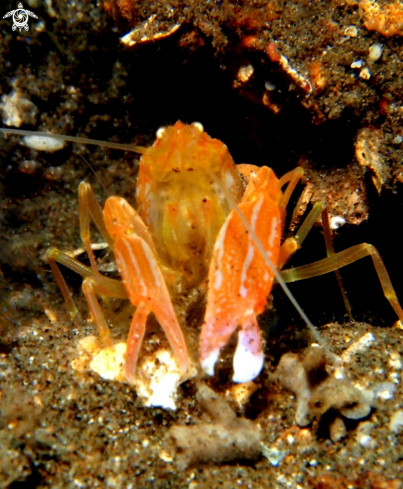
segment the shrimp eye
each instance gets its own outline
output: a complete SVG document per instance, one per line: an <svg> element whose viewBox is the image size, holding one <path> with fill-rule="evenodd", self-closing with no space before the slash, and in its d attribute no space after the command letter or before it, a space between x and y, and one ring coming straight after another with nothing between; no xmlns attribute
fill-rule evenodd
<svg viewBox="0 0 403 489"><path fill-rule="evenodd" d="M193 124L192 122L192 126L196 128L201 132L204 132L204 128L202 124L199 122L194 122Z"/></svg>
<svg viewBox="0 0 403 489"><path fill-rule="evenodd" d="M157 130L156 135L157 139L161 139L164 135L166 131L166 128L165 127L161 127Z"/></svg>

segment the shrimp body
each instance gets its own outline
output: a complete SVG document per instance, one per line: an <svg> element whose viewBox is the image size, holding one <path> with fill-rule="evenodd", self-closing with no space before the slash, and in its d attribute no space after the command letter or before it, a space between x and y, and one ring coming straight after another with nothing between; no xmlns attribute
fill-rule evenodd
<svg viewBox="0 0 403 489"><path fill-rule="evenodd" d="M263 351L261 335L256 318L263 310L273 282L273 271L262 255L268 255L276 268L281 254L280 241L288 197L284 198L281 186L291 181L297 182L302 173L298 170L288 173L280 182L270 168L235 164L225 144L208 136L199 123L187 125L179 121L173 126L160 129L154 144L148 148L143 147L136 190L137 211L123 198L112 196L106 201L103 215L90 186L82 181L79 191L82 237L91 261L91 271L57 250L51 250L47 257L57 275L56 261L80 272L85 278L83 286L92 314L106 345L111 344L112 335L95 296L127 297L136 308L127 340L125 375L128 383L134 383L135 370L149 314L153 313L165 331L184 379L188 377L192 368L185 338L175 312L172 300L208 280L207 307L200 337L199 355L201 364L207 373L212 374L221 349L229 340L230 336L238 330L238 344L234 358L234 381L241 382L251 380L259 374L263 364ZM107 279L99 273L89 240L89 221L90 215L115 254L123 282ZM251 235L235 210L237 205L251 227ZM263 251L257 248L258 240L263 245ZM59 278L62 291L65 286ZM65 291L66 302L70 298Z"/></svg>
<svg viewBox="0 0 403 489"><path fill-rule="evenodd" d="M199 284L207 275L216 238L231 209L221 187L223 185L237 203L241 200L244 187L240 174L225 144L218 140L210 138L198 123L187 125L179 121L173 126L158 130L156 142L142 155L136 191L137 210L151 234L161 265L177 272L177 291L181 293L190 288Z"/></svg>
<svg viewBox="0 0 403 489"><path fill-rule="evenodd" d="M305 279L335 271L367 256L372 258L385 295L402 323L403 312L381 257L372 245L364 243L336 253L333 247L325 202L316 202L295 236L281 241L287 206L291 195L304 172L302 168L296 168L277 179L271 168L248 165L235 165L224 143L209 137L198 122L187 126L179 121L174 126L158 129L156 142L149 148L101 142L105 146L142 153L136 190L137 210L121 197L110 197L106 202L103 212L89 184L82 182L79 187L79 208L81 236L92 267L87 267L66 253L53 249L48 250L47 257L73 317L78 312L56 263L66 266L84 276L83 289L96 325L106 347L113 346L112 335L96 296L129 299L136 308L128 334L125 367L125 379L134 384L136 366L149 315L153 313L168 338L183 379L189 377L192 367L185 338L173 305L173 299L208 281L206 312L200 336L199 351L200 363L207 373L212 374L221 350L233 334L238 332L238 342L234 358L234 381L244 382L254 379L263 367L263 346L256 317L263 312L275 276L305 321L318 343L325 347L325 342L292 296L285 283ZM314 263L286 270L281 270L297 250L321 214L328 256ZM100 274L90 241L90 218L94 222L106 242L115 254L122 280L112 279ZM29 131L0 129L1 132L33 136ZM338 274L338 279L347 310L351 309ZM63 140L83 142L82 138L57 136ZM101 143L93 140L85 140L90 144Z"/></svg>

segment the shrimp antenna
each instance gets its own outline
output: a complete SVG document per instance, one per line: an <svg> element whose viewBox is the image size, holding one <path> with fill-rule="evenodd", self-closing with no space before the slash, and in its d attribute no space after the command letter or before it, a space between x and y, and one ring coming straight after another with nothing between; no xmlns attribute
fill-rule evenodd
<svg viewBox="0 0 403 489"><path fill-rule="evenodd" d="M11 134L29 137L45 138L49 139L53 139L70 142L76 143L83 144L95 145L108 148L120 150L133 152L142 154L146 152L148 148L141 146L124 144L92 139L80 137L78 137L41 132L15 129L0 128L0 132L6 135Z"/></svg>

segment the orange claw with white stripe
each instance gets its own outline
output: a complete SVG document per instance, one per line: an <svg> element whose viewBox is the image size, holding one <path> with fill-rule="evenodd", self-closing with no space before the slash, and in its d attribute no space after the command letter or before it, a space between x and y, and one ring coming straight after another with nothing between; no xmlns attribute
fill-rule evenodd
<svg viewBox="0 0 403 489"><path fill-rule="evenodd" d="M145 332L147 318L152 311L155 315L168 339L184 378L189 373L190 361L183 333L175 314L169 293L157 259L152 239L145 225L134 209L129 205L125 199L117 197L110 197L106 202L104 212L104 218L107 231L114 240L114 250L124 285L130 300L137 308L133 317L127 341L125 372L127 381L133 384L138 356Z"/></svg>
<svg viewBox="0 0 403 489"><path fill-rule="evenodd" d="M234 368L233 381L238 382L246 382L256 377L262 369L264 357L261 335L256 317L263 312L273 281L273 273L264 260L236 212L232 211L228 216L217 238L209 271L209 284L206 313L200 340L200 356L202 367L208 374L213 375L215 365L222 347L226 345L233 333L239 328L237 346L233 362ZM246 190L239 207L263 245L274 266L277 267L280 253L280 243L284 214L280 205L282 194L279 182L271 169L263 166L254 174L252 173Z"/></svg>

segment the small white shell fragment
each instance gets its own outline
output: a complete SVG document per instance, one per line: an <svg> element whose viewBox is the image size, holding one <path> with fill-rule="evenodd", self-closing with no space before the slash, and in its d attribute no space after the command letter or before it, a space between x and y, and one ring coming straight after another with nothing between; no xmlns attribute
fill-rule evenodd
<svg viewBox="0 0 403 489"><path fill-rule="evenodd" d="M373 446L372 445L373 440L371 436L364 434L359 434L357 437L357 442L361 445L365 447L369 446Z"/></svg>
<svg viewBox="0 0 403 489"><path fill-rule="evenodd" d="M148 407L152 406L175 410L176 406L177 388L181 379L181 374L171 350L161 348L151 356L149 356L138 366L138 370L142 372L142 375L137 375L135 381L137 394L145 400L145 405Z"/></svg>
<svg viewBox="0 0 403 489"><path fill-rule="evenodd" d="M374 62L378 61L381 58L382 54L382 45L379 43L375 43L377 44L373 44L369 49L368 60Z"/></svg>
<svg viewBox="0 0 403 489"><path fill-rule="evenodd" d="M338 380L344 379L345 377L345 373L344 368L337 367L334 371L334 377Z"/></svg>
<svg viewBox="0 0 403 489"><path fill-rule="evenodd" d="M389 423L389 429L391 432L396 434L402 431L403 431L403 410L401 409L397 411L392 415L392 416Z"/></svg>
<svg viewBox="0 0 403 489"><path fill-rule="evenodd" d="M392 372L391 374L390 372L389 378L392 382L397 384L400 383L399 374L396 372Z"/></svg>
<svg viewBox="0 0 403 489"><path fill-rule="evenodd" d="M363 60L361 59L356 61L355 61L349 66L353 69L360 69L363 65Z"/></svg>
<svg viewBox="0 0 403 489"><path fill-rule="evenodd" d="M166 451L167 450L161 449L159 453L159 458L165 462L167 463L171 463L173 461L173 457Z"/></svg>
<svg viewBox="0 0 403 489"><path fill-rule="evenodd" d="M358 33L358 30L356 26L352 25L350 26L349 26L345 29L344 34L350 37L354 37L353 38L357 37Z"/></svg>
<svg viewBox="0 0 403 489"><path fill-rule="evenodd" d="M104 379L111 380L123 381L125 377L123 369L125 361L126 347L126 343L121 342L103 349L94 356L89 367Z"/></svg>
<svg viewBox="0 0 403 489"><path fill-rule="evenodd" d="M391 351L389 360L388 362L391 367L395 370L400 370L402 367L402 363L400 355L398 352L392 352Z"/></svg>
<svg viewBox="0 0 403 489"><path fill-rule="evenodd" d="M313 87L311 81L306 77L299 73L295 68L291 66L288 59L284 55L280 55L277 61L281 69L290 76L294 83L290 83L289 90L295 89L297 86L303 90L307 96L313 92ZM296 85L292 88L291 87L292 85Z"/></svg>
<svg viewBox="0 0 403 489"><path fill-rule="evenodd" d="M362 421L358 426L356 438L357 442L362 446L371 448L375 447L376 443L375 440L368 434L371 432L375 425L374 423L367 421Z"/></svg>
<svg viewBox="0 0 403 489"><path fill-rule="evenodd" d="M250 79L254 72L254 68L253 65L249 64L248 65L240 67L237 74L237 78L239 82L245 83Z"/></svg>
<svg viewBox="0 0 403 489"><path fill-rule="evenodd" d="M288 453L288 451L284 451L278 450L275 446L274 448L266 447L263 443L262 446L262 455L268 459L271 464L276 468L279 464L285 457Z"/></svg>
<svg viewBox="0 0 403 489"><path fill-rule="evenodd" d="M155 33L156 26L154 22L157 16L153 14L144 22L137 28L131 31L119 39L123 44L128 47L132 47L138 44L149 42L153 42L167 37L173 34L180 28L181 24L176 24L172 26L169 30L163 32L159 32Z"/></svg>
<svg viewBox="0 0 403 489"><path fill-rule="evenodd" d="M383 382L378 384L373 388L373 392L375 397L383 400L388 400L392 398L396 390L396 389L395 385L391 382Z"/></svg>
<svg viewBox="0 0 403 489"><path fill-rule="evenodd" d="M265 85L264 85L266 90L270 91L274 91L276 89L276 85L275 85L269 81L265 81Z"/></svg>
<svg viewBox="0 0 403 489"><path fill-rule="evenodd" d="M351 357L355 354L365 352L375 340L375 338L372 333L367 333L361 337L342 353L341 358L343 363L348 363L351 361Z"/></svg>
<svg viewBox="0 0 403 489"><path fill-rule="evenodd" d="M392 141L393 144L398 145L403 141L403 137L400 135L396 135Z"/></svg>
<svg viewBox="0 0 403 489"><path fill-rule="evenodd" d="M365 80L369 80L371 77L371 73L368 67L364 67L360 70L359 77Z"/></svg>
<svg viewBox="0 0 403 489"><path fill-rule="evenodd" d="M26 146L32 149L39 151L54 152L60 150L65 146L65 142L61 140L55 138L51 136L24 136L23 141Z"/></svg>
<svg viewBox="0 0 403 489"><path fill-rule="evenodd" d="M346 222L346 220L341 216L335 216L330 219L330 229L335 230L336 230L343 226Z"/></svg>
<svg viewBox="0 0 403 489"><path fill-rule="evenodd" d="M7 95L3 95L1 99L0 109L2 110L2 118L3 122L6 126L19 127L24 123L29 124L35 124L38 112L38 108L20 91L16 90Z"/></svg>
<svg viewBox="0 0 403 489"><path fill-rule="evenodd" d="M135 377L135 385L138 396L143 398L147 407L154 406L173 410L177 409L175 404L177 393L177 388L181 380L181 373L171 350L162 348L146 356L137 368L137 372L142 372ZM73 361L72 365L74 369L82 372L89 368L106 380L125 382L124 366L127 346L124 342L116 343L110 347L102 348L99 338L91 336L80 340L78 346L81 356Z"/></svg>

